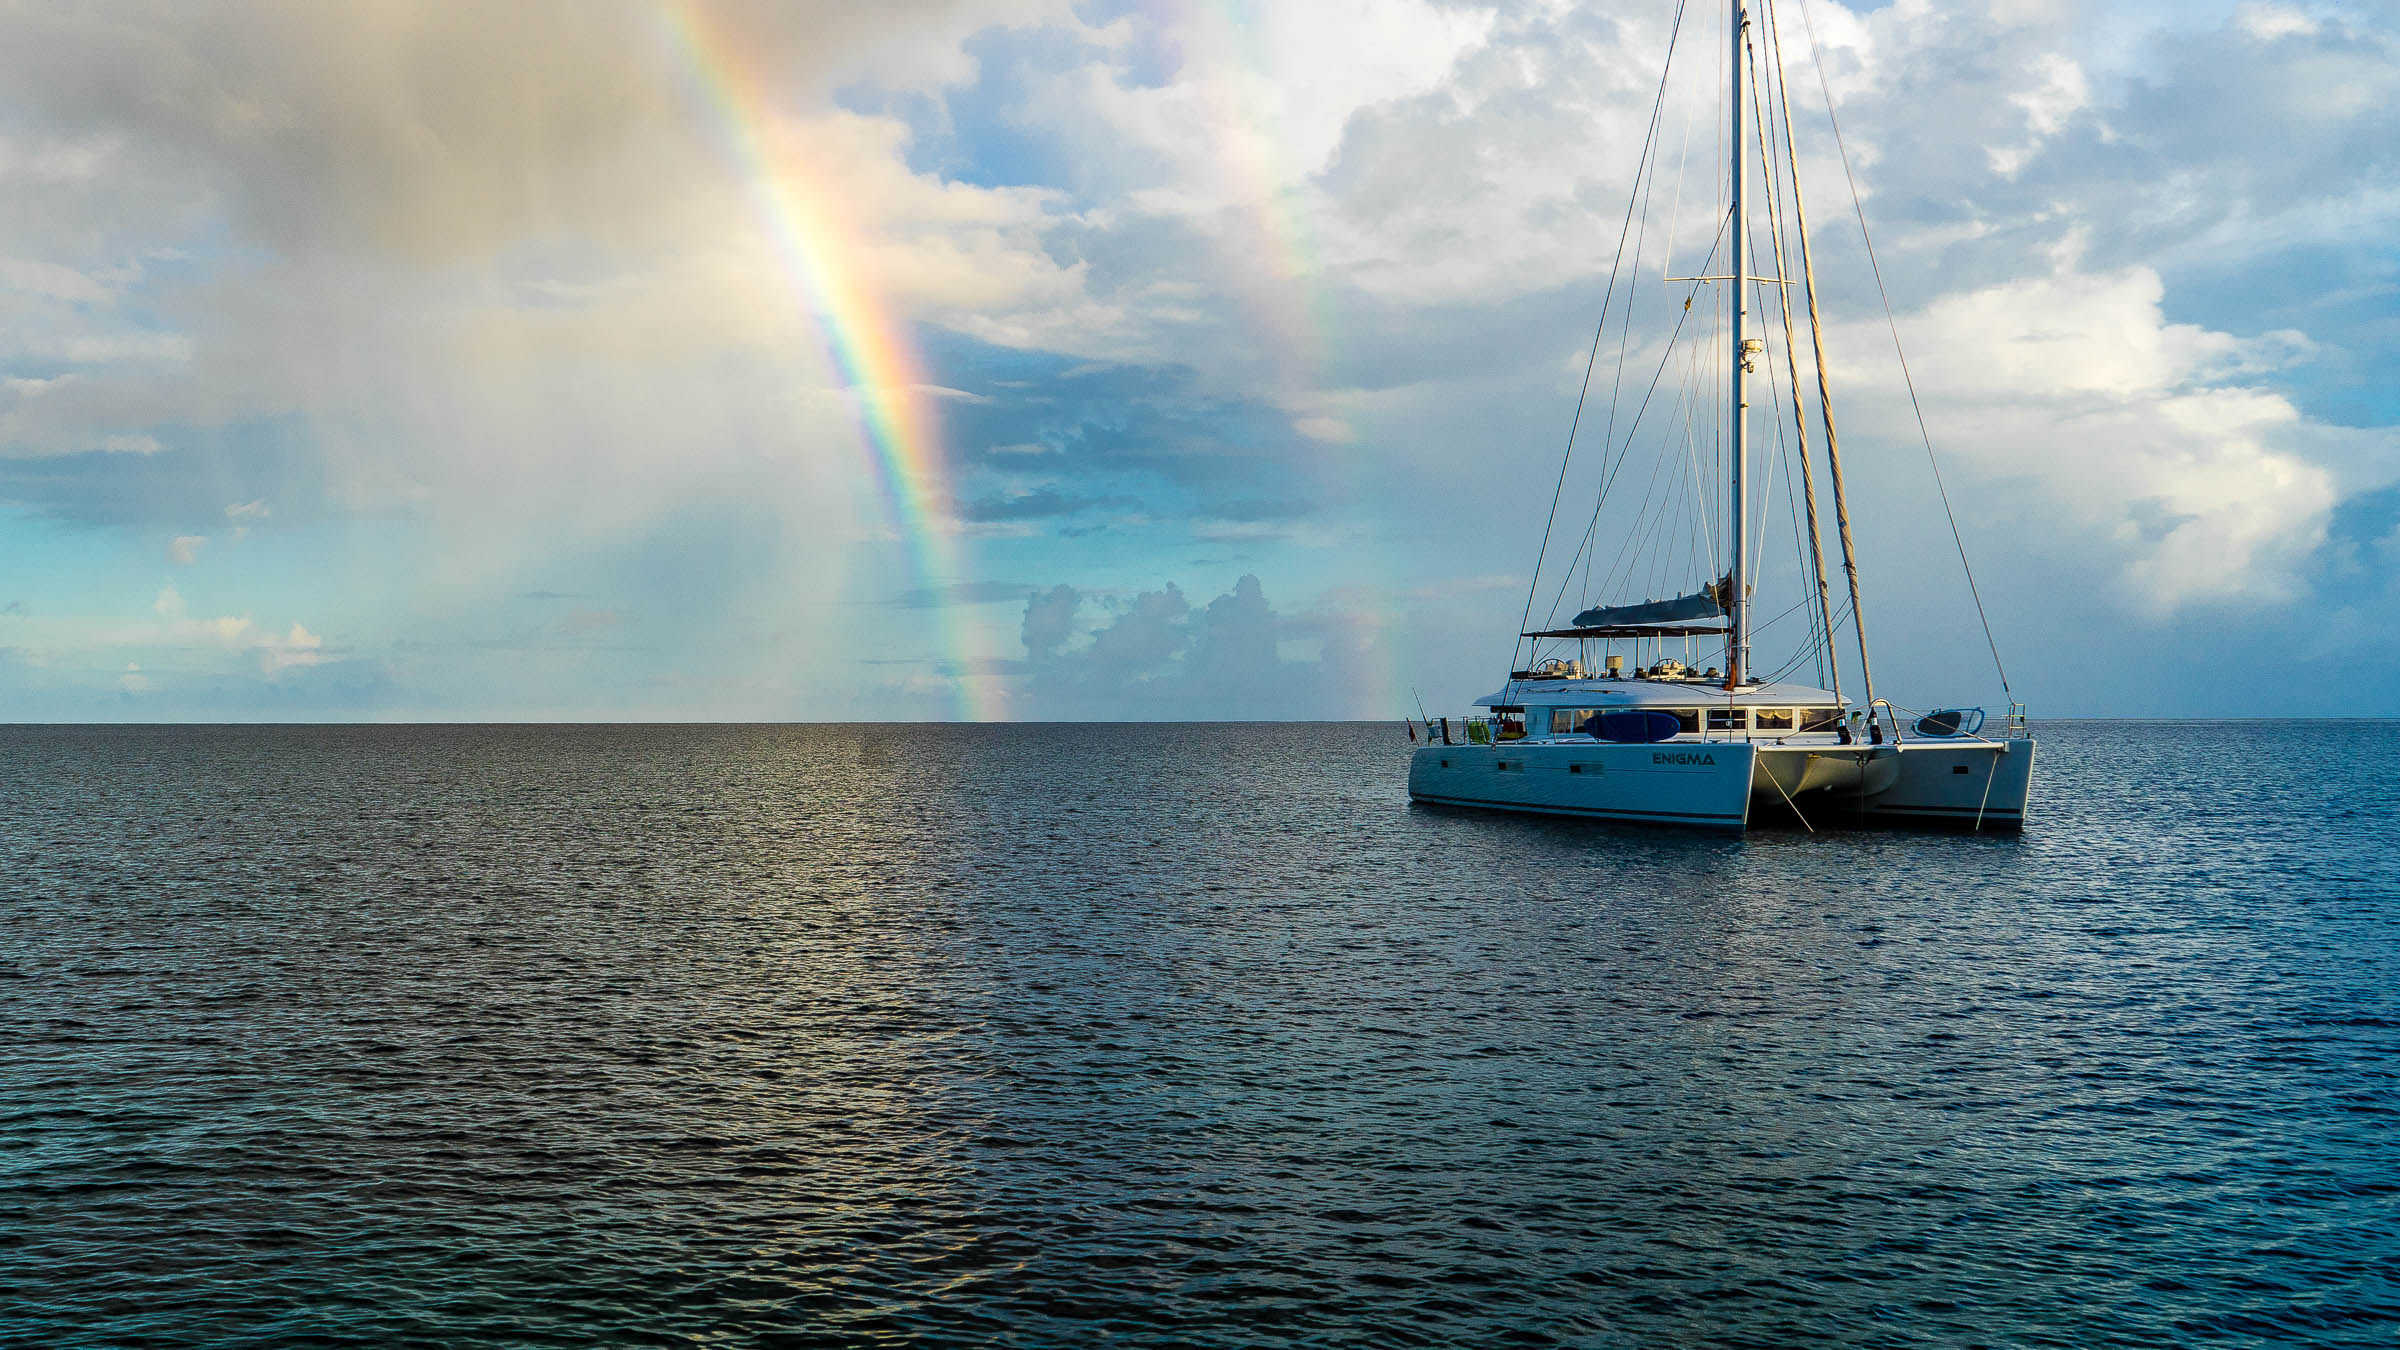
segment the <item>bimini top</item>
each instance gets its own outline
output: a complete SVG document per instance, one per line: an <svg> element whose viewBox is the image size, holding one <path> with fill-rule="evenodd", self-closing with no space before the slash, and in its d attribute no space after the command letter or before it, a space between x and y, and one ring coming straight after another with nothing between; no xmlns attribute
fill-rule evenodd
<svg viewBox="0 0 2400 1350"><path fill-rule="evenodd" d="M1725 636L1729 631L1726 604L1732 582L1729 574L1691 594L1634 604L1591 607L1576 614L1568 627L1525 633L1527 637L1592 639L1631 637Z"/></svg>
<svg viewBox="0 0 2400 1350"><path fill-rule="evenodd" d="M1727 618L1726 601L1731 592L1730 574L1690 594L1634 604L1592 607L1576 614L1567 628L1526 635L1543 637L1673 636L1724 633L1729 626L1708 622Z"/></svg>
<svg viewBox="0 0 2400 1350"><path fill-rule="evenodd" d="M1555 707L1609 709L1736 707L1836 707L1848 702L1825 689L1786 683L1746 684L1728 692L1720 679L1628 677L1624 678L1581 677L1573 678L1512 680L1499 691L1474 700L1479 707Z"/></svg>
<svg viewBox="0 0 2400 1350"><path fill-rule="evenodd" d="M1535 638L1561 638L1589 640L1627 638L1665 638L1698 636L1723 637L1730 633L1730 628L1722 624L1622 623L1616 624L1530 631L1520 636Z"/></svg>

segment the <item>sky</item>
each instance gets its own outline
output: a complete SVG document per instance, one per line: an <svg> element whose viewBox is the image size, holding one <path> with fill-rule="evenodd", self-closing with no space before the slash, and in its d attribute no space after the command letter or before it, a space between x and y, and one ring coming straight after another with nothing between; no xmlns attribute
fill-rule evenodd
<svg viewBox="0 0 2400 1350"><path fill-rule="evenodd" d="M788 0L253 3L85 0L0 7L0 720L1038 720L1368 718L1462 711L1506 674L1669 43L1668 1ZM1779 0L1795 103L1833 101L1931 438L2013 694L2041 716L2389 715L2400 684L2400 10L2374 4L1813 1ZM1879 691L1908 706L2002 705L1828 134L1804 124L1801 147ZM1705 101L1668 100L1655 194L1676 265L1705 250ZM1723 16L1698 0L1676 59L1707 83ZM1596 448L1579 439L1561 517L1581 531ZM1672 314L1662 256L1614 295Z"/></svg>

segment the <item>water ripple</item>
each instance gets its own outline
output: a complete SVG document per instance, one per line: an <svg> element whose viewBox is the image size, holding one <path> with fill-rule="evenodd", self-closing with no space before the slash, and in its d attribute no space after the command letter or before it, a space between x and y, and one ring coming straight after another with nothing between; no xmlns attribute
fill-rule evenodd
<svg viewBox="0 0 2400 1350"><path fill-rule="evenodd" d="M1409 809L1394 727L12 728L0 732L0 1028L0 1343L1235 1345L2388 1345L2400 1338L2400 867L2400 726L2060 724L2044 728L2038 825L2021 838L1768 832L1731 840Z"/></svg>

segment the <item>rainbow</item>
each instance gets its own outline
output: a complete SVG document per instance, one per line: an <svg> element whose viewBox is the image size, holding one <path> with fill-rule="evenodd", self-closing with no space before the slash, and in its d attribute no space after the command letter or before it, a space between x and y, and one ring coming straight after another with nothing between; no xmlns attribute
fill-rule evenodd
<svg viewBox="0 0 2400 1350"><path fill-rule="evenodd" d="M1289 142L1273 98L1261 87L1271 81L1266 58L1258 47L1255 19L1232 0L1194 0L1181 6L1184 32L1194 40L1200 59L1186 68L1199 76L1212 121L1220 131L1219 162L1243 207L1245 242L1251 245L1248 260L1259 268L1243 298L1287 358L1281 393L1290 394L1312 384L1330 346L1330 317L1317 282L1321 270L1293 180L1298 176L1283 151Z"/></svg>
<svg viewBox="0 0 2400 1350"><path fill-rule="evenodd" d="M846 389L885 516L906 544L919 582L933 599L938 639L953 670L950 713L955 720L996 720L1006 715L1004 695L988 672L977 633L942 596L941 586L962 576L951 531L954 517L942 452L942 431L929 386L904 323L870 285L857 232L834 208L839 196L813 175L806 150L783 129L765 80L745 51L692 0L667 0L660 8L672 46L688 59L729 146L746 173L754 205L781 259L785 279L824 341L827 357Z"/></svg>

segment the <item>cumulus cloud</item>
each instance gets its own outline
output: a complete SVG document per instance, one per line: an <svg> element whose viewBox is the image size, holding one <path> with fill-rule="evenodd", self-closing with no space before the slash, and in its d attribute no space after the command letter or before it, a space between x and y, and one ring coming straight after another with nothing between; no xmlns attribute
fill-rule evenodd
<svg viewBox="0 0 2400 1350"><path fill-rule="evenodd" d="M588 563L668 580L625 602L667 651L734 653L781 681L805 653L864 646L893 661L922 656L929 628L891 610L939 603L996 648L1019 601L1028 674L1005 674L1054 715L1338 702L1322 673L1345 622L1268 603L1294 583L1432 594L1444 579L1515 566L1568 420L1670 17L1668 8L1366 0L1243 9L1032 0L723 1L670 10L579 5L105 3L0 13L0 289L0 495L77 520L139 520L179 567L269 524L357 528L359 578L324 569L326 602L395 572L436 629ZM2112 605L2163 624L2206 604L2264 605L2306 593L2327 548L2366 568L2389 530L2335 524L2396 473L2378 381L2393 333L2378 241L2400 217L2400 43L2385 16L2264 2L2225 9L1898 4L1811 10L1883 260L1969 523L2008 516L2010 549L2107 582ZM1892 373L1859 358L1884 342L1829 138L1803 128L1848 423L1864 461L1905 466L1915 429ZM910 453L954 479L945 576L908 572L860 427L876 419L843 337L920 351L911 394L929 414ZM139 639L274 674L333 659L312 630L186 613L179 594ZM1694 263L1712 224L1703 174L1663 169L1638 269L1642 305L1666 306L1653 277ZM680 19L747 64L768 96L743 127L728 125ZM876 314L831 335L800 255L837 254ZM1103 576L1173 576L1203 551L1256 573L1226 589L1124 591ZM1432 634L1510 621L1480 589L1427 604ZM763 174L840 209L799 229L763 207ZM1714 91L1670 93L1667 140L1709 140ZM530 629L565 651L616 625L596 609ZM1785 7L1799 102L1814 103L1815 65ZM684 572L699 539L728 559L702 580ZM1687 71L1715 63L1699 26L1684 35ZM662 654L658 688L701 687ZM986 577L1068 577L1050 590Z"/></svg>
<svg viewBox="0 0 2400 1350"><path fill-rule="evenodd" d="M1945 296L1903 324L1918 385L1943 429L1942 446L1979 477L2031 485L2056 520L2080 523L2090 549L2109 559L2123 598L2138 613L2157 618L2197 600L2284 601L2306 588L2305 566L2342 491L2400 476L2400 436L2313 425L2288 398L2241 378L2276 367L2306 349L2282 333L2251 341L2164 318L2160 277L2148 268L2099 275L2073 270ZM1854 382L1880 403L1875 430L1892 443L1913 440L1914 423L1904 421L1895 367L1859 361ZM1872 352L1884 335L1862 324L1841 334L1849 350Z"/></svg>
<svg viewBox="0 0 2400 1350"><path fill-rule="evenodd" d="M1077 626L1085 598L1073 587L1062 584L1028 598L1020 631L1029 666L1016 691L1023 705L1041 715L1075 720L1116 718L1337 717L1390 711L1355 706L1355 691L1336 672L1356 654L1353 636L1337 621L1282 612L1270 603L1257 576L1244 574L1230 590L1195 608L1176 583L1099 606L1106 619L1087 629ZM1285 651L1286 644L1316 648L1313 658Z"/></svg>
<svg viewBox="0 0 2400 1350"><path fill-rule="evenodd" d="M295 622L284 634L259 634L249 645L251 650L257 653L264 673L273 676L291 668L319 665L329 658L321 637Z"/></svg>
<svg viewBox="0 0 2400 1350"><path fill-rule="evenodd" d="M1050 663L1075 631L1074 625L1081 598L1075 587L1061 584L1044 591L1037 591L1027 598L1020 633L1022 644L1029 659L1038 665Z"/></svg>
<svg viewBox="0 0 2400 1350"><path fill-rule="evenodd" d="M52 640L47 649L54 652L134 647L189 652L230 652L254 659L262 673L272 676L291 668L320 664L330 657L321 637L296 621L283 631L264 628L248 615L205 618L190 616L185 598L172 584L158 590L151 605L157 624L92 629L87 626L65 630L64 640Z"/></svg>

